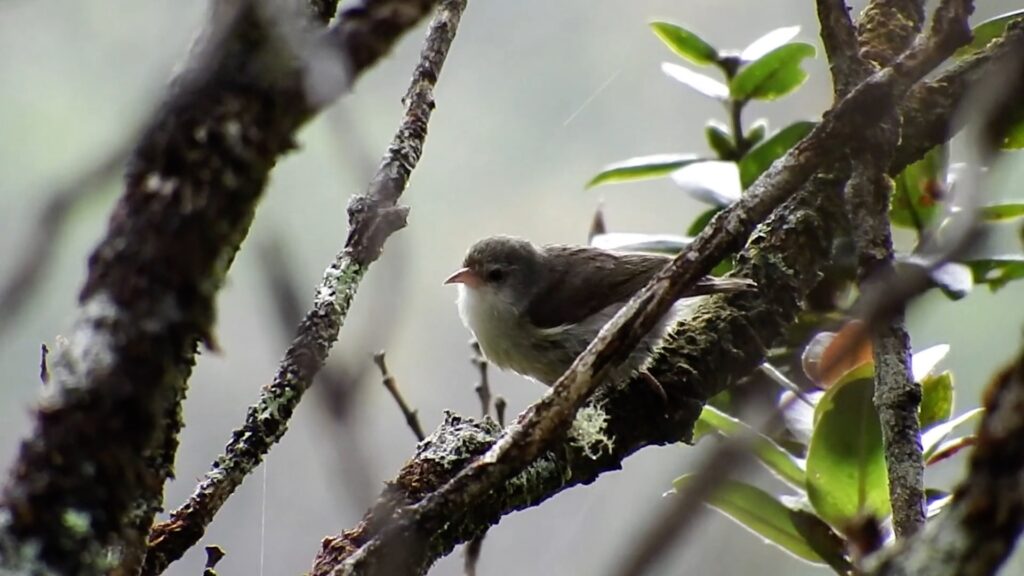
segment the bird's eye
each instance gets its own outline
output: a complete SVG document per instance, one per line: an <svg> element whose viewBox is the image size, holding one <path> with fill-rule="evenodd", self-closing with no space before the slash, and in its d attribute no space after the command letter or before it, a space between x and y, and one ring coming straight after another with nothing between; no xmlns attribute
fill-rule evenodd
<svg viewBox="0 0 1024 576"><path fill-rule="evenodd" d="M496 283L500 282L504 279L505 275L505 271L503 269L495 267L490 269L486 274L486 279L490 282Z"/></svg>

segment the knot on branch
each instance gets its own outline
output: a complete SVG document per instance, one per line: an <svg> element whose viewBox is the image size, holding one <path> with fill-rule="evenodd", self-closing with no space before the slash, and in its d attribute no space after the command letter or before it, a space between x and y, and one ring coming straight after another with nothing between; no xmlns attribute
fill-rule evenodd
<svg viewBox="0 0 1024 576"><path fill-rule="evenodd" d="M350 227L346 248L358 264L365 267L375 261L380 255L385 241L390 235L406 226L409 208L404 206L396 206L390 203L376 201L376 198L364 195L353 197L347 208L349 217Z"/></svg>

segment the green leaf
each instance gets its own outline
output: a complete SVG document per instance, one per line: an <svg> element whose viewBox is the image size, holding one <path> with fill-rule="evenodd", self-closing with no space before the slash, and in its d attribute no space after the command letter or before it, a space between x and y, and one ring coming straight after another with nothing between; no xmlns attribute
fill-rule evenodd
<svg viewBox="0 0 1024 576"><path fill-rule="evenodd" d="M705 406L698 420L713 429L728 436L734 436L741 434L754 438L754 452L758 458L765 466L782 480L797 488L802 489L805 483L805 476L802 466L802 462L778 445L770 438L757 432L741 421L710 406Z"/></svg>
<svg viewBox="0 0 1024 576"><path fill-rule="evenodd" d="M726 206L738 201L742 193L738 166L734 162L714 160L692 163L671 173L670 178L682 191L699 200L718 206Z"/></svg>
<svg viewBox="0 0 1024 576"><path fill-rule="evenodd" d="M1005 150L1014 150L1024 148L1024 120L1020 120L1010 126L1010 127L1006 132L1000 145L1001 148Z"/></svg>
<svg viewBox="0 0 1024 576"><path fill-rule="evenodd" d="M983 408L976 408L966 412L960 416L936 425L921 434L921 440L923 455L925 459L931 457L946 438L954 429L984 412Z"/></svg>
<svg viewBox="0 0 1024 576"><path fill-rule="evenodd" d="M720 160L734 160L737 155L736 149L733 143L733 137L725 126L717 122L712 120L705 126L705 134L710 147L714 150Z"/></svg>
<svg viewBox="0 0 1024 576"><path fill-rule="evenodd" d="M711 220L722 208L714 207L703 212L695 218L686 232L686 236L695 236L703 230Z"/></svg>
<svg viewBox="0 0 1024 576"><path fill-rule="evenodd" d="M794 38L800 31L800 26L789 26L775 29L763 35L743 49L740 55L740 59L745 62L751 62L759 59L771 51L785 44Z"/></svg>
<svg viewBox="0 0 1024 576"><path fill-rule="evenodd" d="M811 545L794 522L792 515L795 511L787 507L776 498L763 490L745 483L729 480L716 480L717 488L709 498L707 503L766 540L795 556L809 562L820 564L826 563L822 557ZM694 479L694 475L686 475L676 479L673 483L676 490L681 492ZM841 556L841 542L837 547L836 553Z"/></svg>
<svg viewBox="0 0 1024 576"><path fill-rule="evenodd" d="M605 233L593 236L590 241L590 245L607 250L612 250L630 252L636 252L659 253L675 255L692 242L692 238L674 235L633 233Z"/></svg>
<svg viewBox="0 0 1024 576"><path fill-rule="evenodd" d="M806 79L807 74L800 66L803 59L815 56L816 50L812 45L804 43L791 43L778 47L746 66L731 80L729 88L731 98L742 101L753 99L763 99L772 100L787 94L799 86Z"/></svg>
<svg viewBox="0 0 1024 576"><path fill-rule="evenodd" d="M982 218L990 222L1012 220L1017 218L1024 217L1024 203L1008 203L1006 204L990 205L982 208Z"/></svg>
<svg viewBox="0 0 1024 576"><path fill-rule="evenodd" d="M925 377L921 383L922 391L922 399L919 409L920 430L926 430L949 419L952 413L954 396L953 397L954 387L952 373L947 370L937 375Z"/></svg>
<svg viewBox="0 0 1024 576"><path fill-rule="evenodd" d="M890 514L890 506L880 424L872 402L873 380L869 377L839 382L824 395L818 405L820 413L813 432L807 458L807 495L817 513L832 526L841 526L859 514L867 513L883 519Z"/></svg>
<svg viewBox="0 0 1024 576"><path fill-rule="evenodd" d="M937 344L916 352L912 354L911 365L912 375L915 382L921 382L935 373L936 366L948 355L951 348L949 344Z"/></svg>
<svg viewBox="0 0 1024 576"><path fill-rule="evenodd" d="M762 120L757 120L746 133L745 137L750 146L752 147L762 142L766 135L768 126L766 121Z"/></svg>
<svg viewBox="0 0 1024 576"><path fill-rule="evenodd" d="M798 121L782 129L766 140L749 151L739 162L739 166L742 188L746 189L776 160L781 157L816 126L816 122L808 121Z"/></svg>
<svg viewBox="0 0 1024 576"><path fill-rule="evenodd" d="M963 262L970 267L976 284L988 284L991 290L995 292L1010 282L1024 277L1024 255L1016 254L1005 255L973 260Z"/></svg>
<svg viewBox="0 0 1024 576"><path fill-rule="evenodd" d="M897 176L893 179L894 189L890 210L890 219L893 225L914 229L918 227L925 228L930 225L938 213L938 203L944 190L947 150L945 146L937 146L926 153L922 159L908 166Z"/></svg>
<svg viewBox="0 0 1024 576"><path fill-rule="evenodd" d="M692 163L703 160L694 155L680 154L658 154L631 158L623 161L607 165L585 185L587 189L598 185L655 178L665 176L677 169Z"/></svg>
<svg viewBox="0 0 1024 576"><path fill-rule="evenodd" d="M972 41L967 45L960 48L953 54L957 58L963 58L972 54L984 48L993 40L1002 35L1009 23L1015 19L1024 16L1024 10L1017 10L987 20L979 24L972 29L973 37Z"/></svg>
<svg viewBox="0 0 1024 576"><path fill-rule="evenodd" d="M708 65L716 63L719 58L718 51L705 41L695 34L677 25L666 22L654 21L650 25L655 35L670 49L678 55L698 65Z"/></svg>
<svg viewBox="0 0 1024 576"><path fill-rule="evenodd" d="M673 63L663 62L661 66L662 71L671 78L676 80L703 95L719 101L724 102L729 99L729 89L725 84L707 76L693 71L688 68Z"/></svg>
<svg viewBox="0 0 1024 576"><path fill-rule="evenodd" d="M931 271L929 274L934 283L943 291L946 296L952 300L958 300L969 294L972 290L974 285L973 274L969 267L958 262L948 262Z"/></svg>

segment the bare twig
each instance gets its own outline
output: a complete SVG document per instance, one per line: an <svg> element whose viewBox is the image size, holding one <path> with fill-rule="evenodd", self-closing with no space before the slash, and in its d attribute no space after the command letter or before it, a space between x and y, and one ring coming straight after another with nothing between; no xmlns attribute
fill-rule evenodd
<svg viewBox="0 0 1024 576"><path fill-rule="evenodd" d="M495 398L494 403L497 421L500 427L505 427L505 417L507 402L504 397L499 395Z"/></svg>
<svg viewBox="0 0 1024 576"><path fill-rule="evenodd" d="M402 122L366 193L352 198L348 208L350 227L345 246L325 272L312 308L298 327L296 337L287 351L273 382L262 390L258 403L250 407L243 427L232 434L231 441L187 502L172 513L170 520L155 526L151 534L145 574L158 573L197 541L221 506L242 481L262 460L263 456L285 433L289 418L336 340L357 289L369 266L379 257L384 243L391 234L405 226L408 209L397 204L412 171L419 161L430 115L434 107L433 90L454 35L466 1L443 2L429 28L423 50L404 101L406 108ZM358 68L366 64L362 59L384 53L385 45L376 45L377 37L358 26L362 20L374 15L357 6L343 13L334 32L348 49L350 62ZM382 19L370 24L388 26L381 38L394 38L395 30ZM410 8L397 6L398 16L404 21L411 16ZM360 40L371 41L371 46L358 49Z"/></svg>
<svg viewBox="0 0 1024 576"><path fill-rule="evenodd" d="M41 382L44 386L49 383L50 377L47 358L49 353L49 349L45 343L42 343L40 349L40 378Z"/></svg>
<svg viewBox="0 0 1024 576"><path fill-rule="evenodd" d="M956 28L937 24L938 32L919 42L889 67L870 77L841 101L811 133L758 179L740 201L716 215L703 232L616 315L553 387L551 391L519 418L487 453L445 485L413 505L395 511L393 524L383 529L378 536L351 552L338 569L341 574L360 573L386 565L381 556L393 545L407 551L420 548L416 541L463 514L466 509L535 460L549 443L567 429L577 409L599 384L603 371L623 358L686 288L745 240L752 228L798 189L818 170L836 160L836 138L848 145L864 124L881 120L877 98L899 98L918 80L966 40Z"/></svg>
<svg viewBox="0 0 1024 576"><path fill-rule="evenodd" d="M1024 352L1020 352L1013 364L998 375L985 394L985 414L979 426L975 448L971 453L968 475L955 491L951 502L942 515L915 536L885 551L869 574L881 576L986 576L995 573L1009 555L1021 533L1024 520L1024 417Z"/></svg>
<svg viewBox="0 0 1024 576"><path fill-rule="evenodd" d="M491 395L488 373L488 363L483 355L478 342L474 339L469 343L473 354L470 359L471 363L476 366L480 374L480 378L474 389L480 399L481 407L481 416L485 417L490 413Z"/></svg>
<svg viewBox="0 0 1024 576"><path fill-rule="evenodd" d="M470 540L464 547L464 572L465 576L476 576L477 572L477 566L481 553L482 546L486 535L480 535Z"/></svg>
<svg viewBox="0 0 1024 576"><path fill-rule="evenodd" d="M384 352L381 351L374 354L373 358L381 373L382 377L382 383L391 395L400 409L404 417L407 424L419 441L423 441L426 437L418 418L417 410L410 408L399 388L395 379L387 369Z"/></svg>

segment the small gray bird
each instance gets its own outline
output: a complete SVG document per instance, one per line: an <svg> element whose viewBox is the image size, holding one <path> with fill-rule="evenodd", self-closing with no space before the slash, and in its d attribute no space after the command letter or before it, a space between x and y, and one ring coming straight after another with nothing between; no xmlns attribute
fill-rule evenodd
<svg viewBox="0 0 1024 576"><path fill-rule="evenodd" d="M499 368L511 370L550 386L558 379L596 336L605 323L670 260L662 255L612 252L592 247L555 245L539 247L525 240L511 237L497 236L480 240L471 247L460 269L445 280L445 284L459 284L458 308L462 321L474 334L486 358ZM640 371L672 324L690 311L702 295L749 290L755 286L751 280L705 277L651 330L627 359L610 373L611 381L622 382Z"/></svg>

